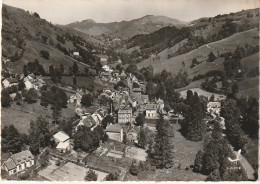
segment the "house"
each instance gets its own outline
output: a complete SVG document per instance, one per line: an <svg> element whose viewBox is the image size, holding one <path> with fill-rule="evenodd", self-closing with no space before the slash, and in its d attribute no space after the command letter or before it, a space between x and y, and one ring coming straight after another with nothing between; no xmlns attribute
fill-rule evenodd
<svg viewBox="0 0 260 184"><path fill-rule="evenodd" d="M220 114L221 106L220 102L208 102L207 107L207 112L209 113L213 113L219 115Z"/></svg>
<svg viewBox="0 0 260 184"><path fill-rule="evenodd" d="M80 120L79 124L76 126L76 132L79 126L85 126L91 128L95 126L96 125L96 121L93 117L92 115L89 115L85 118Z"/></svg>
<svg viewBox="0 0 260 184"><path fill-rule="evenodd" d="M34 165L34 157L30 151L29 150L25 150L25 151L20 152L12 155L8 160L3 163L3 168L7 171L9 176L24 170Z"/></svg>
<svg viewBox="0 0 260 184"><path fill-rule="evenodd" d="M57 144L56 149L62 153L66 152L71 150L70 142L70 138L65 132L61 131L60 131L54 135L53 136L55 143Z"/></svg>
<svg viewBox="0 0 260 184"><path fill-rule="evenodd" d="M119 109L118 112L118 123L126 123L130 122L128 123L132 122L132 109L130 108L126 109Z"/></svg>
<svg viewBox="0 0 260 184"><path fill-rule="evenodd" d="M164 101L163 100L159 98L156 102L157 106L158 104L157 108L163 110L164 108Z"/></svg>
<svg viewBox="0 0 260 184"><path fill-rule="evenodd" d="M46 84L42 77L41 76L37 76L37 77L33 74L29 74L28 76L24 78L24 82L26 90L28 90L32 88L33 88L38 91L40 88Z"/></svg>
<svg viewBox="0 0 260 184"><path fill-rule="evenodd" d="M146 104L149 103L149 96L147 95L143 95L141 96L142 104Z"/></svg>
<svg viewBox="0 0 260 184"><path fill-rule="evenodd" d="M5 81L4 79L2 83L4 88L10 87L13 86L17 86L18 84L18 80L15 78L6 78Z"/></svg>
<svg viewBox="0 0 260 184"><path fill-rule="evenodd" d="M109 139L115 140L121 142L123 141L123 127L122 129L121 125L117 124L109 124L111 125L107 125L106 130L107 136L108 134Z"/></svg>
<svg viewBox="0 0 260 184"><path fill-rule="evenodd" d="M77 107L80 107L81 105L81 100L84 93L77 92L76 94L71 95L69 101L68 99L68 103L75 103Z"/></svg>
<svg viewBox="0 0 260 184"><path fill-rule="evenodd" d="M146 149L143 149L135 147L130 147L128 146L125 150L125 157L131 158L136 160L139 161L146 161L147 154L145 150Z"/></svg>
<svg viewBox="0 0 260 184"><path fill-rule="evenodd" d="M104 65L102 68L104 71L109 72L110 71L110 67L108 65Z"/></svg>
<svg viewBox="0 0 260 184"><path fill-rule="evenodd" d="M74 57L75 56L79 56L79 52L73 52Z"/></svg>
<svg viewBox="0 0 260 184"><path fill-rule="evenodd" d="M140 128L136 126L131 126L127 132L126 135L128 141L131 142L136 142L137 144L138 140L138 136L140 132Z"/></svg>
<svg viewBox="0 0 260 184"><path fill-rule="evenodd" d="M15 93L13 93L9 95L12 101L14 101L17 94Z"/></svg>
<svg viewBox="0 0 260 184"><path fill-rule="evenodd" d="M147 104L146 107L145 111L146 113L146 118L154 119L158 117L157 110L157 104Z"/></svg>

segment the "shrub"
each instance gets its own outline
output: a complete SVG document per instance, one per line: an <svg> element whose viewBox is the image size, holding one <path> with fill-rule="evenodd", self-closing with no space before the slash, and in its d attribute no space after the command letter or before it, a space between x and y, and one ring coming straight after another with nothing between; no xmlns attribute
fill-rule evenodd
<svg viewBox="0 0 260 184"><path fill-rule="evenodd" d="M49 55L50 56L48 51L42 50L40 52L41 57L42 57L47 60L49 59Z"/></svg>
<svg viewBox="0 0 260 184"><path fill-rule="evenodd" d="M19 176L20 179L22 180L26 180L30 177L30 173L28 172L23 172L25 173L21 173Z"/></svg>

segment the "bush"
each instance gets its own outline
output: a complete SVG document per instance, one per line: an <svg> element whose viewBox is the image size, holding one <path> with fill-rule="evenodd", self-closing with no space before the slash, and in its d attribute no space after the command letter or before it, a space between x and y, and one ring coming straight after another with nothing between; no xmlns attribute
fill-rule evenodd
<svg viewBox="0 0 260 184"><path fill-rule="evenodd" d="M42 57L47 60L49 59L49 55L50 56L48 51L42 50L40 52L41 57Z"/></svg>
<svg viewBox="0 0 260 184"><path fill-rule="evenodd" d="M55 164L56 166L60 166L61 164L60 160L57 160Z"/></svg>
<svg viewBox="0 0 260 184"><path fill-rule="evenodd" d="M36 12L35 11L33 15L38 18L40 18L39 14Z"/></svg>
<svg viewBox="0 0 260 184"><path fill-rule="evenodd" d="M26 180L30 177L30 173L28 172L23 172L25 173L21 173L19 176L20 179L22 180Z"/></svg>
<svg viewBox="0 0 260 184"><path fill-rule="evenodd" d="M97 181L97 175L94 171L90 169L87 173L86 177L85 175L85 180L88 181Z"/></svg>

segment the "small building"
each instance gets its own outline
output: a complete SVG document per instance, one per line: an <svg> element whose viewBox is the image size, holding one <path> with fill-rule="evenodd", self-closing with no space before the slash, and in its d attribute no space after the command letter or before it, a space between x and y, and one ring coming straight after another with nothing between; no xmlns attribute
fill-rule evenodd
<svg viewBox="0 0 260 184"><path fill-rule="evenodd" d="M123 141L123 127L122 129L121 125L117 124L109 124L111 125L107 125L106 130L107 136L108 134L109 139L115 140L121 142Z"/></svg>
<svg viewBox="0 0 260 184"><path fill-rule="evenodd" d="M95 119L94 119L92 115L89 115L83 119L81 119L79 123L76 127L76 132L79 126L85 126L89 128L91 128L95 126L97 124Z"/></svg>
<svg viewBox="0 0 260 184"><path fill-rule="evenodd" d="M74 57L75 56L79 56L79 52L73 52Z"/></svg>
<svg viewBox="0 0 260 184"><path fill-rule="evenodd" d="M138 143L138 136L140 132L140 128L136 126L131 126L127 132L126 134L127 138L128 141L130 142L134 142Z"/></svg>
<svg viewBox="0 0 260 184"><path fill-rule="evenodd" d="M130 122L128 123L132 122L132 109L130 108L126 109L119 109L118 112L118 123L126 123Z"/></svg>
<svg viewBox="0 0 260 184"><path fill-rule="evenodd" d="M9 176L24 170L34 165L34 157L30 151L29 150L25 150L25 151L20 152L12 155L8 160L3 163L3 168L7 171Z"/></svg>
<svg viewBox="0 0 260 184"><path fill-rule="evenodd" d="M158 117L157 108L157 104L147 104L145 110L146 114L146 118L153 119L157 118Z"/></svg>
<svg viewBox="0 0 260 184"><path fill-rule="evenodd" d="M56 149L61 152L63 153L71 150L70 141L70 137L64 132L62 131L60 131L53 136L53 137L56 144L57 144Z"/></svg>
<svg viewBox="0 0 260 184"><path fill-rule="evenodd" d="M142 104L146 104L149 103L149 96L147 95L143 95L141 96Z"/></svg>
<svg viewBox="0 0 260 184"><path fill-rule="evenodd" d="M208 102L207 107L207 112L209 113L213 113L219 115L220 114L221 106L220 102Z"/></svg>
<svg viewBox="0 0 260 184"><path fill-rule="evenodd" d="M163 100L159 98L156 102L158 106L156 107L159 109L163 110L164 108L164 101Z"/></svg>
<svg viewBox="0 0 260 184"><path fill-rule="evenodd" d="M10 87L13 86L17 86L18 84L18 80L15 78L6 78L5 81L4 79L2 83L4 88Z"/></svg>

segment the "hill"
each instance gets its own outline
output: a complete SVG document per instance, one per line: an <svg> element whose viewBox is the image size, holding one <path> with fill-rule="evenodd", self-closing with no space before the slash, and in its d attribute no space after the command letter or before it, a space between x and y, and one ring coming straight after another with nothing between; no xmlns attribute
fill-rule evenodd
<svg viewBox="0 0 260 184"><path fill-rule="evenodd" d="M76 22L66 25L65 26L65 27L69 27L84 33L91 35L100 35L104 34L108 35L112 38L122 38L120 39L130 38L138 34L146 34L151 33L162 28L166 26L176 26L181 27L187 24L187 22L182 21L164 16L158 16L148 15L143 17L129 21L114 22L108 23L96 23L95 21L91 20L84 20L80 22Z"/></svg>
<svg viewBox="0 0 260 184"><path fill-rule="evenodd" d="M143 61L137 64L138 68L142 68L147 66L152 65L155 71L156 72L160 72L164 69L171 72L176 74L180 71L187 71L191 78L195 75L199 73L204 73L211 70L219 69L220 65L223 61L223 59L218 59L212 63L206 62L208 55L211 51L216 55L225 53L230 51L232 52L236 49L238 45L244 45L248 44L253 46L258 45L258 38L256 37L258 33L258 29L252 29L247 31L235 34L227 38L201 46L200 47L189 52L184 54L178 55L174 57L170 58L165 58L165 54L166 50L162 51L157 55L161 56L159 60L154 60L150 58ZM192 68L190 68L192 61L195 57L201 64L198 65ZM253 60L257 62L257 60Z"/></svg>
<svg viewBox="0 0 260 184"><path fill-rule="evenodd" d="M73 56L73 52L78 50L77 45L82 44L89 50L88 55L90 59L95 60L94 56L90 52L94 47L88 40L89 38L74 30L73 32L52 25L52 23L40 18L40 16L36 13L31 13L27 11L9 6L3 4L2 19L2 53L3 57L8 58L12 61L2 66L14 73L22 73L23 69L23 65L29 62L33 62L36 58L43 66L46 72L50 64L54 64L54 67L58 67L63 63L66 73L70 72L68 70L72 65L74 61ZM49 53L49 59L43 58L40 52L43 51ZM79 65L80 69L83 71L85 66ZM82 61L87 63L89 61Z"/></svg>

